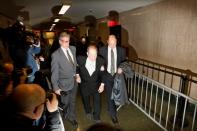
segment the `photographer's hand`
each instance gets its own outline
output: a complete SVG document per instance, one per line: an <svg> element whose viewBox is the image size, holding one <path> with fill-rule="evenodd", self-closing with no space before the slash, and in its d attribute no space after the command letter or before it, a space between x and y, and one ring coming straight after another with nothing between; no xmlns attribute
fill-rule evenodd
<svg viewBox="0 0 197 131"><path fill-rule="evenodd" d="M58 108L58 102L56 94L52 93L52 99L51 100L47 99L46 102L46 106L48 111L51 112L55 112Z"/></svg>

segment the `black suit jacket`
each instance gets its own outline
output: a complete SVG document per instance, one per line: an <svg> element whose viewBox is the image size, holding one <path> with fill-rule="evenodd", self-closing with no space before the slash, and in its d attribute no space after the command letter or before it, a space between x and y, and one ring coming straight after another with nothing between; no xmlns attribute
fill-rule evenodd
<svg viewBox="0 0 197 131"><path fill-rule="evenodd" d="M87 56L79 56L77 59L78 62L77 73L80 75L81 79L80 89L82 94L84 95L88 95L93 93L98 92L98 89L100 85L103 80L103 72L105 72L101 70L102 65L104 68L104 61L101 57L97 57L96 62L96 69L91 76L90 76L88 71L85 66L86 62Z"/></svg>
<svg viewBox="0 0 197 131"><path fill-rule="evenodd" d="M124 62L126 59L126 54L125 49L119 46L116 46L117 52L117 69L119 67L120 63ZM106 66L107 68L108 62L108 46L103 46L105 47L101 47L99 50L99 55L104 58Z"/></svg>

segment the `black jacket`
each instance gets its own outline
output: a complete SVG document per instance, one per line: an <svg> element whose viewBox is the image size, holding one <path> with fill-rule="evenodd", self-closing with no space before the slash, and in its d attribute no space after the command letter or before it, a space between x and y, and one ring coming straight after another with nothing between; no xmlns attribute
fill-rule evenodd
<svg viewBox="0 0 197 131"><path fill-rule="evenodd" d="M81 93L83 93L83 95L89 95L89 94L97 92L99 87L101 83L102 81L103 83L103 72L105 72L101 70L102 65L104 68L104 60L102 58L98 57L97 56L96 63L96 69L91 76L89 75L88 71L85 66L87 57L85 56L80 56L77 58L78 62L77 73L80 75L81 79L80 90L81 88Z"/></svg>
<svg viewBox="0 0 197 131"><path fill-rule="evenodd" d="M13 103L12 105L8 100L0 103L1 104L0 115L1 116L0 123L1 131L63 131L62 128L61 120L59 111L51 112L53 113L46 112L45 114L46 118L46 122L44 127L43 128L39 127L33 126L33 123L35 120L29 118L23 115L17 114L13 107Z"/></svg>
<svg viewBox="0 0 197 131"><path fill-rule="evenodd" d="M99 54L105 61L105 69L106 67L104 78L106 80L110 80L108 79L113 80L113 77L107 72L108 60L108 46L104 46L99 49ZM119 46L116 46L117 52L117 68L118 68L120 64L126 60L126 54L125 49Z"/></svg>
<svg viewBox="0 0 197 131"><path fill-rule="evenodd" d="M120 64L120 63L124 62L126 59L126 54L125 49L119 46L116 46L117 52L117 68ZM104 58L104 59L106 63L106 67L108 63L107 64L108 60L108 46L104 46L100 48L99 51L99 55Z"/></svg>
<svg viewBox="0 0 197 131"><path fill-rule="evenodd" d="M123 69L123 73L121 74L116 74L114 80L114 85L112 89L111 99L114 100L116 106L117 105L123 105L127 103L128 103L128 97L126 85L125 81L125 77L128 78L133 78L134 74L134 72L131 67L127 62L122 62L124 63L121 63L119 67Z"/></svg>

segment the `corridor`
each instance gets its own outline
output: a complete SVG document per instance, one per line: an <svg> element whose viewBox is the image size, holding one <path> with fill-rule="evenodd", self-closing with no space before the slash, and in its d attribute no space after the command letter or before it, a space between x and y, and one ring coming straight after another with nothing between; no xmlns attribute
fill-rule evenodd
<svg viewBox="0 0 197 131"><path fill-rule="evenodd" d="M13 128L15 130L19 128L23 129L37 131L37 128L42 131L56 131L56 125L60 131L85 131L96 123L102 122L121 129L120 131L197 131L197 36L197 0L32 0L1 0L0 5L0 106L5 108L0 108L0 118L2 115L2 126ZM116 113L115 106L115 102L111 99L114 94L125 100L123 103L128 100L129 104L122 106ZM93 116L94 121L88 119L86 115L91 115L91 110L89 107L89 96L94 97L91 101L94 105L95 112ZM78 88L76 99L76 83L81 84L82 90L81 95ZM110 104L110 117L107 110L107 104ZM63 105L61 114L57 108ZM64 118L62 125L60 114ZM117 85L119 79L121 84ZM82 97L85 102L82 104ZM27 124L26 118L30 122ZM98 103L101 102L101 108ZM16 93L15 97L11 96ZM11 104L13 108L9 107Z"/></svg>
<svg viewBox="0 0 197 131"><path fill-rule="evenodd" d="M147 117L138 109L132 104L122 106L118 112L118 116L120 125L120 128L124 131L161 131L163 130L159 127ZM85 115L82 103L80 94L78 94L77 99L77 116L79 124L79 129L78 127L77 131L85 131L89 126L93 124L93 122L87 119ZM105 96L105 91L102 95L102 102L101 121L104 122L111 124L112 125L113 125L107 112L107 108ZM65 127L67 130L68 131L76 131L76 129L72 127L72 126L67 120L65 123Z"/></svg>

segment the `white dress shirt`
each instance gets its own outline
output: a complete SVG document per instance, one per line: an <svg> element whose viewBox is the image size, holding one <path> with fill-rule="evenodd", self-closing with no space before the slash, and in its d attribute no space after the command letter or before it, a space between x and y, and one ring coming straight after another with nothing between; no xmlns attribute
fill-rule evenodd
<svg viewBox="0 0 197 131"><path fill-rule="evenodd" d="M96 61L92 61L87 58L86 61L85 66L88 71L89 75L91 76L96 69Z"/></svg>
<svg viewBox="0 0 197 131"><path fill-rule="evenodd" d="M108 62L107 69L108 73L111 73L111 51L112 47L111 49L108 45ZM114 57L115 61L114 60L115 63L115 74L117 70L117 51L116 47L114 48L113 48L114 55L115 59Z"/></svg>
<svg viewBox="0 0 197 131"><path fill-rule="evenodd" d="M67 49L69 53L69 54L71 57L73 62L74 62L73 55L70 49L69 48L65 48L61 47L61 48L63 51L67 59L69 60L67 53Z"/></svg>

